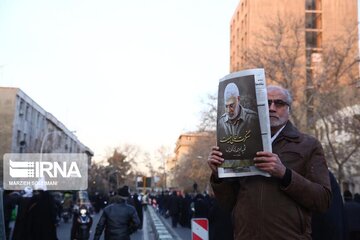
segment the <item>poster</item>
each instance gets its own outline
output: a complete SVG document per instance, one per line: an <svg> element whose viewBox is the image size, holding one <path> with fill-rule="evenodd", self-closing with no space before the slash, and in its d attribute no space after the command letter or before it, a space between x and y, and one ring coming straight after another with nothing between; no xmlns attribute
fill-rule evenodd
<svg viewBox="0 0 360 240"><path fill-rule="evenodd" d="M218 97L217 130L217 144L223 154L225 161L218 169L219 178L248 176L257 175L269 176L269 174L259 170L254 166L253 159L258 151L272 151L271 146L271 138L265 76L264 69L251 69L232 73L219 80Z"/></svg>

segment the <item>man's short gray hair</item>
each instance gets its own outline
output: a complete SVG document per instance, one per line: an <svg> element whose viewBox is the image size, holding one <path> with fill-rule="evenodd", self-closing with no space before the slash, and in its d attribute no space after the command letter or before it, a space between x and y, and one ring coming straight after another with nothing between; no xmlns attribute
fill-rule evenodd
<svg viewBox="0 0 360 240"><path fill-rule="evenodd" d="M290 107L291 105L293 100L290 91L280 86L274 85L268 85L267 88L268 91L274 90L278 90L283 92L283 93L286 97L286 101L289 105Z"/></svg>
<svg viewBox="0 0 360 240"><path fill-rule="evenodd" d="M236 84L232 82L226 85L228 86L225 87L224 94L224 102L231 97L236 97L236 99L239 95L239 90Z"/></svg>

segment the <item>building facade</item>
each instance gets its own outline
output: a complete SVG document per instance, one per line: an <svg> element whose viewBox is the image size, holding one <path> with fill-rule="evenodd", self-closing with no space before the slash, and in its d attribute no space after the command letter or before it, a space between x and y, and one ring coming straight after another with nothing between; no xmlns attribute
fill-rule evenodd
<svg viewBox="0 0 360 240"><path fill-rule="evenodd" d="M180 161L185 160L189 157L197 158L200 161L206 161L206 157L202 155L192 156L188 156L196 145L199 148L203 148L208 154L209 147L207 146L209 142L214 142L214 133L210 132L188 132L180 135L177 140L174 152L174 157L170 158L166 161L166 172L168 173L167 178L167 186L172 187L177 187L176 179L174 179L173 172L177 165ZM204 147L199 143L205 143Z"/></svg>
<svg viewBox="0 0 360 240"><path fill-rule="evenodd" d="M230 27L230 73L248 68L261 67L265 69L266 80L268 84L280 84L292 92L294 99L292 110L292 120L297 127L312 134L316 134L322 142L328 157L328 162L343 185L348 184L351 190L359 190L359 182L356 177L358 173L357 164L347 161L346 169L339 170L334 163L341 161L346 161L346 150L356 149L351 156L356 160L358 156L359 139L357 135L340 128L339 121L349 122L349 118L357 120L352 116L344 116L331 123L332 113L348 107L356 108L360 102L358 97L360 89L359 72L360 65L359 48L358 0L276 0L272 1L262 0L240 0L231 20ZM333 149L329 149L329 142L325 137L325 128L324 121L328 123L327 133L332 133L327 136L331 141ZM352 139L347 144L346 149L340 146L346 139ZM334 108L324 107L330 105Z"/></svg>
<svg viewBox="0 0 360 240"><path fill-rule="evenodd" d="M92 150L80 142L74 134L69 130L57 119L50 113L46 111L22 91L18 88L14 88L0 87L0 154L1 158L0 167L2 176L3 158L4 154L9 153L85 153L88 157L88 164L90 165L93 154Z"/></svg>
<svg viewBox="0 0 360 240"><path fill-rule="evenodd" d="M290 0L276 0L272 1L262 0L241 0L231 20L230 27L230 72L238 71L246 67L247 57L249 50L256 46L259 40L259 35L277 29L269 29L269 23L273 22L280 18L285 25L287 21L295 19L303 24L302 32L304 37L300 39L303 49L303 71L310 71L314 64L321 59L321 55L324 46L328 45L334 41L338 36L347 35L351 27L356 29L354 36L358 36L357 32L358 20L357 14L358 12L357 0L349 0L345 1L339 0L300 0L296 1ZM357 40L352 49L358 57L358 45ZM264 49L256 49L261 52Z"/></svg>

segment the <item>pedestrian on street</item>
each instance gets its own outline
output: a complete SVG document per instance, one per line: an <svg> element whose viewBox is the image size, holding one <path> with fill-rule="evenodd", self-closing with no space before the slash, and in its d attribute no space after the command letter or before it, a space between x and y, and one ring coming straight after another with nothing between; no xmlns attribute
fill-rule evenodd
<svg viewBox="0 0 360 240"><path fill-rule="evenodd" d="M222 154L217 146L213 147L209 155L208 162L212 172L210 181L216 197L220 205L232 211L232 217L234 229L234 239L238 240L243 239L274 239L278 240L299 239L311 239L311 214L315 211L326 211L329 207L331 199L331 190L328 170L322 147L319 141L313 137L300 132L289 120L292 101L289 91L279 86L268 86L267 88L272 146L273 152L260 151L255 154L254 163L257 168L270 174L272 177L255 176L243 177L232 179L219 179L217 171L219 165L223 163Z"/></svg>
<svg viewBox="0 0 360 240"><path fill-rule="evenodd" d="M312 240L344 240L348 239L347 234L347 229L344 209L344 205L341 193L340 187L335 177L331 171L329 171L330 180L331 184L332 198L330 208L326 212L322 213L315 212L312 216Z"/></svg>
<svg viewBox="0 0 360 240"><path fill-rule="evenodd" d="M181 200L178 195L177 192L178 191L173 191L170 197L169 204L169 213L172 221L172 227L175 228L176 228L179 221L179 219L181 208Z"/></svg>
<svg viewBox="0 0 360 240"><path fill-rule="evenodd" d="M344 194L344 201L345 199L344 206L345 216L347 225L348 235L348 239L351 240L360 240L360 205L358 202L354 201L352 193L348 190L345 190L343 196Z"/></svg>
<svg viewBox="0 0 360 240"><path fill-rule="evenodd" d="M137 212L138 216L140 220L140 227L139 227L141 230L143 223L143 210L141 202L141 199L137 193L136 192L133 196L133 198L134 206Z"/></svg>
<svg viewBox="0 0 360 240"><path fill-rule="evenodd" d="M108 206L104 208L102 215L99 220L96 229L94 240L99 240L102 233L105 228L105 240L130 240L130 235L136 231L140 226L140 221L135 208L127 203L127 199L131 196L128 189L126 186L118 189L118 195L113 198L114 202Z"/></svg>

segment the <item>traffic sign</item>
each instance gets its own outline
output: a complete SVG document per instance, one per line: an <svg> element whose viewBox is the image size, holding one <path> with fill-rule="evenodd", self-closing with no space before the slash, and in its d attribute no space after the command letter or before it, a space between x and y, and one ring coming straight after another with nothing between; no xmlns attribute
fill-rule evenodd
<svg viewBox="0 0 360 240"><path fill-rule="evenodd" d="M208 240L209 238L209 234L208 219L204 218L193 218L191 221L192 236L192 240Z"/></svg>

